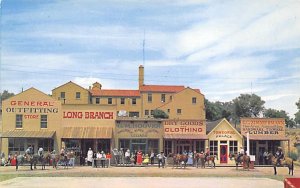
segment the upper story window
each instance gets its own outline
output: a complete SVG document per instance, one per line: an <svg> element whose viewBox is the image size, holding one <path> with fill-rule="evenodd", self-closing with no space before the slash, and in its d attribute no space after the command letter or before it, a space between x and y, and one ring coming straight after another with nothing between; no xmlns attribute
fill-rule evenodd
<svg viewBox="0 0 300 188"><path fill-rule="evenodd" d="M149 115L149 110L145 110L145 114L146 116Z"/></svg>
<svg viewBox="0 0 300 188"><path fill-rule="evenodd" d="M61 92L60 95L60 97L61 99L65 99L65 92Z"/></svg>
<svg viewBox="0 0 300 188"><path fill-rule="evenodd" d="M181 109L177 109L177 113L179 116L182 112L182 110Z"/></svg>
<svg viewBox="0 0 300 188"><path fill-rule="evenodd" d="M81 93L80 92L76 92L76 99L80 99L81 95L80 97Z"/></svg>
<svg viewBox="0 0 300 188"><path fill-rule="evenodd" d="M197 98L196 97L192 97L192 104L196 104L197 102Z"/></svg>
<svg viewBox="0 0 300 188"><path fill-rule="evenodd" d="M167 109L167 112L170 113L170 109Z"/></svg>
<svg viewBox="0 0 300 188"><path fill-rule="evenodd" d="M47 115L41 115L41 128L47 128Z"/></svg>
<svg viewBox="0 0 300 188"><path fill-rule="evenodd" d="M132 105L136 105L136 98L132 98Z"/></svg>
<svg viewBox="0 0 300 188"><path fill-rule="evenodd" d="M108 104L112 104L112 98L108 98Z"/></svg>
<svg viewBox="0 0 300 188"><path fill-rule="evenodd" d="M125 98L121 98L120 100L120 104L124 105L125 103Z"/></svg>
<svg viewBox="0 0 300 188"><path fill-rule="evenodd" d="M148 93L148 102L151 103L152 101L152 93Z"/></svg>
<svg viewBox="0 0 300 188"><path fill-rule="evenodd" d="M166 95L165 94L161 94L161 102L165 102L165 99Z"/></svg>
<svg viewBox="0 0 300 188"><path fill-rule="evenodd" d="M96 99L95 103L97 104L100 104L100 98L96 98L95 101Z"/></svg>
<svg viewBox="0 0 300 188"><path fill-rule="evenodd" d="M22 114L16 114L16 128L22 128L23 116Z"/></svg>

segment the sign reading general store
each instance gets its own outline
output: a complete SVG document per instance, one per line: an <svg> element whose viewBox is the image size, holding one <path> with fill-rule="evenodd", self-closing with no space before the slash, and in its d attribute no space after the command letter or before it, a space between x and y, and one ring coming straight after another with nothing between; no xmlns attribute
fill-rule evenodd
<svg viewBox="0 0 300 188"><path fill-rule="evenodd" d="M256 118L241 118L241 133L244 135L246 135L248 131L250 135L256 136L285 136L285 120L282 118L271 119L263 118L265 119L260 118L254 119Z"/></svg>
<svg viewBox="0 0 300 188"><path fill-rule="evenodd" d="M198 120L165 120L164 122L163 120L164 128L164 133L167 134L206 134L206 127L204 121Z"/></svg>

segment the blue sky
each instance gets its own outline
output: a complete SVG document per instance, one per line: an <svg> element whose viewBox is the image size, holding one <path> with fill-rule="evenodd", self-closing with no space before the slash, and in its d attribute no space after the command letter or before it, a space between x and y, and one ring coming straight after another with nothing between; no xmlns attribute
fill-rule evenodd
<svg viewBox="0 0 300 188"><path fill-rule="evenodd" d="M46 93L51 93L52 89L71 80L87 88L95 81L101 82L104 89L138 89L138 66L143 64L143 41L145 32L145 84L182 85L200 89L209 101L229 101L243 93L254 93L262 97L266 102L265 107L286 110L292 118L297 109L295 103L300 96L300 1L296 0L276 1L267 0L263 1L227 1L193 0L140 1L134 0L126 1L66 0L62 1L14 0L1 0L1 90L5 89L15 93L27 88L34 87Z"/></svg>

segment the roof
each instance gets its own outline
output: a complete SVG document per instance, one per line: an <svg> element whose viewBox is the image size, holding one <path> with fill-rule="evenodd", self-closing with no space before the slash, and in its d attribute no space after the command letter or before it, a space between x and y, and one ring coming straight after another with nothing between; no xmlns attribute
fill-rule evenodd
<svg viewBox="0 0 300 188"><path fill-rule="evenodd" d="M207 135L199 134L165 134L164 137L166 139L200 139L198 140L208 139L208 136Z"/></svg>
<svg viewBox="0 0 300 188"><path fill-rule="evenodd" d="M116 96L133 97L140 97L140 92L137 90L106 90L100 89L102 90L97 89L94 89L90 90L90 91L93 97L94 96Z"/></svg>
<svg viewBox="0 0 300 188"><path fill-rule="evenodd" d="M181 91L185 89L185 87L183 86L179 86L163 85L144 85L140 87L140 91L143 92L161 92L176 93Z"/></svg>
<svg viewBox="0 0 300 188"><path fill-rule="evenodd" d="M59 88L69 84L73 84L77 86L78 87L83 88L81 89L87 90L87 89L71 81L70 81L66 83L57 87L52 90L53 91Z"/></svg>
<svg viewBox="0 0 300 188"><path fill-rule="evenodd" d="M111 139L112 137L112 127L64 127L63 130L63 134L62 138L66 138L81 139L85 138L86 139L101 139L99 138L106 139Z"/></svg>
<svg viewBox="0 0 300 188"><path fill-rule="evenodd" d="M0 137L5 138L53 138L55 131L31 131L17 130L13 130L11 131L3 132L2 136Z"/></svg>
<svg viewBox="0 0 300 188"><path fill-rule="evenodd" d="M223 119L221 119L214 121L210 122L206 122L206 132L208 133L212 131Z"/></svg>

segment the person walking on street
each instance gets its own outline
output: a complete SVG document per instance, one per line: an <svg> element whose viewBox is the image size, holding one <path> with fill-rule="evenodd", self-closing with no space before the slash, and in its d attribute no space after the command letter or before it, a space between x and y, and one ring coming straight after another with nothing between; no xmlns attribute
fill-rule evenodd
<svg viewBox="0 0 300 188"><path fill-rule="evenodd" d="M158 159L158 166L160 169L160 165L161 165L163 169L165 165L164 166L165 162L165 158L167 157L165 157L163 152L161 152L161 153L157 155Z"/></svg>

